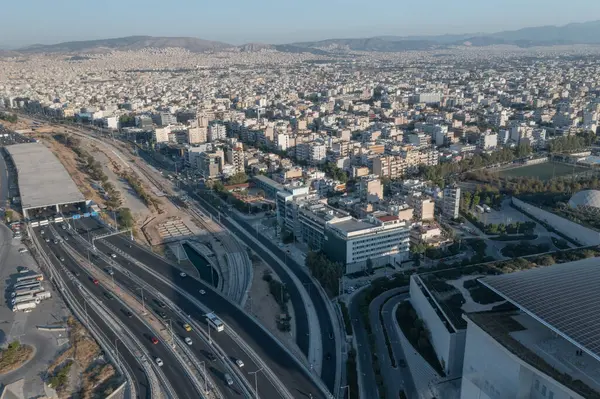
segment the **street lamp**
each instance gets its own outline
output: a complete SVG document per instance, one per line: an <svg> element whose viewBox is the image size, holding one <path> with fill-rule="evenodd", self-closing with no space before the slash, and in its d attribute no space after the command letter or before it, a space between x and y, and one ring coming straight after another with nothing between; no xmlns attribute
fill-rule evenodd
<svg viewBox="0 0 600 399"><path fill-rule="evenodd" d="M340 389L342 392L343 394L343 392L346 387L348 390L348 399L350 399L350 387L349 385L345 385L345 386L340 387ZM343 397L341 398L343 399Z"/></svg>
<svg viewBox="0 0 600 399"><path fill-rule="evenodd" d="M257 370L253 372L249 372L248 374L252 374L254 375L255 383L255 398L257 399L259 398L258 393L257 378L257 374L263 370L263 368L262 367Z"/></svg>

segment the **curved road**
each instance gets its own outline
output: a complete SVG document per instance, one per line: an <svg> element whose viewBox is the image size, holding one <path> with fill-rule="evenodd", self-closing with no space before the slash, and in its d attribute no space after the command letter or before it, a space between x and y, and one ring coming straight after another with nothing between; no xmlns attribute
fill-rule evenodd
<svg viewBox="0 0 600 399"><path fill-rule="evenodd" d="M369 305L369 318L375 337L379 363L382 375L385 382L386 397L390 399L397 399L400 391L404 390L409 398L418 398L410 372L407 367L401 345L394 326L396 322L395 313L393 310L396 304L409 298L408 287L402 287L387 291L375 298ZM387 346L383 329L384 327L388 335L395 361L395 367L392 363ZM382 316L384 325L382 325L380 315Z"/></svg>
<svg viewBox="0 0 600 399"><path fill-rule="evenodd" d="M121 346L118 351L123 362L128 368L132 376L138 398L152 399L150 393L149 382L143 368L139 365L140 360L125 347ZM65 283L68 290L79 303L83 304L85 300L75 281L69 278L62 268L59 260L53 255L49 248L41 238L40 244L50 260L53 264L55 269L59 271L62 279ZM105 322L102 316L96 313L92 307L87 309L87 315L101 331L109 342L115 342L116 339L119 338Z"/></svg>
<svg viewBox="0 0 600 399"><path fill-rule="evenodd" d="M125 315L123 305L115 299L109 300L104 297L106 289L101 286L93 283L93 278L89 276L85 268L81 267L59 244L46 244L40 234L38 233L38 239L46 245L47 249L45 251L58 260L61 258L66 259L62 262L69 271L79 273L78 281L83 286L105 305L115 317L120 319L137 338L152 357L151 362L156 358L161 358L165 365L162 370L178 397L182 399L196 399L200 396L190 379L186 377L186 373L173 354L162 342L157 345L152 345L151 338L154 334L141 320L136 317L129 318ZM122 345L118 348L121 350L126 346ZM39 232L42 229L35 229Z"/></svg>
<svg viewBox="0 0 600 399"><path fill-rule="evenodd" d="M138 246L120 235L95 241L96 248L105 253L113 253L111 249L103 244L105 240L123 252L128 254L183 290L213 311L247 343L278 377L294 397L303 398L323 398L324 396L309 377L306 369L298 365L291 354L274 338L268 334L240 308L215 291L213 287L191 278L180 278L179 270L163 259ZM164 282L136 265L120 261L120 265L136 275L163 295L170 299L173 303L202 325L206 325L204 315L186 295L182 295ZM104 234L109 231L93 219L82 219L75 222L77 230L81 232L81 236L86 239L88 229L94 234ZM222 348L228 350L232 347L237 347L225 333L213 333L213 337ZM259 394L272 385L262 372L258 376ZM251 359L239 352L238 357L252 364ZM254 386L254 377L246 375L250 383ZM204 295L199 293L200 288L206 291ZM281 396L274 394L273 399ZM248 371L254 371L248 367Z"/></svg>

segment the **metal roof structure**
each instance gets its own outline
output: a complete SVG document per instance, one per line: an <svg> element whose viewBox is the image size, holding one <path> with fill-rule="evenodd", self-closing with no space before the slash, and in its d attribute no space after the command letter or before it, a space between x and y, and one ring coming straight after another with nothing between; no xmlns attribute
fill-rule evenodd
<svg viewBox="0 0 600 399"><path fill-rule="evenodd" d="M593 357L600 361L600 261L597 257L502 275L483 278L479 281L535 319L556 333L588 353Z"/></svg>
<svg viewBox="0 0 600 399"><path fill-rule="evenodd" d="M68 204L86 201L84 197L64 167L49 149L40 143L24 143L5 146L17 169L19 189L21 197L21 205L24 210L29 209L45 207L60 204Z"/></svg>

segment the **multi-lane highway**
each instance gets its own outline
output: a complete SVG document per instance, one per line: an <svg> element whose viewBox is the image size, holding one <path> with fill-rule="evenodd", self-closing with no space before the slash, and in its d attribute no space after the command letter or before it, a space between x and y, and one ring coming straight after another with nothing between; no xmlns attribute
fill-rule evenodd
<svg viewBox="0 0 600 399"><path fill-rule="evenodd" d="M269 251L265 251L260 247L254 244L232 223L228 221L225 217L221 218L221 223L227 228L233 232L249 246L276 271L278 276L286 286L289 291L296 316L298 333L297 342L300 348L307 353L308 349L308 339L310 328L300 293L289 275L273 257L272 253L285 263L305 287L309 287L308 293L313 303L319 322L323 347L322 368L321 377L330 391L335 392L335 387L337 368L337 358L338 354L335 340L336 336L332 320L325 301L304 267L288 256L274 243L260 234L256 235L250 225L234 213L228 214L243 228L260 241ZM220 211L202 197L194 193L192 189L188 187L188 193L202 205L204 209L215 216L219 215ZM211 195L205 191L204 197Z"/></svg>
<svg viewBox="0 0 600 399"><path fill-rule="evenodd" d="M120 344L119 349L119 356L124 366L127 367L132 377L137 398L144 399L152 399L148 379L140 364L141 359L136 358L126 346ZM49 255L48 258L60 275L61 279L65 282L66 288L80 304L84 304L86 300L79 289L77 280L72 280L62 267L61 262L53 253L50 249L50 246L40 239L40 243L44 252ZM113 343L117 342L118 337L106 323L103 317L96 313L92 306L87 308L87 316L99 329L109 342Z"/></svg>
<svg viewBox="0 0 600 399"><path fill-rule="evenodd" d="M220 392L227 398L243 398L240 387L227 385L225 374L229 372L223 364L223 359L219 359L212 347L204 342L198 331L186 331L184 325L189 322L173 309L169 308L158 294L168 297L164 292L148 285L142 286L134 280L130 272L113 267L100 256L95 253L90 255L90 260L101 272L106 273L110 270L113 274L110 278L118 282L119 286L126 289L128 293L144 304L147 311L153 313L157 320L163 319L165 326L170 321L169 330L172 329L174 339L183 341L187 337L192 338L192 344L189 348L199 362L205 362L206 371L215 383ZM238 359L243 360L246 373L257 369L251 360L246 358L244 353L232 342L232 347L228 348L230 359L234 362ZM66 244L85 258L88 254L86 249L71 233L71 229L64 232L72 237ZM274 387L266 382L260 392L266 396L266 394L275 395L270 397L277 397L277 393ZM115 263L119 265L123 264L123 259L115 259ZM166 335L169 336L171 332L167 330ZM168 341L164 345L172 343ZM164 318L159 315L164 314Z"/></svg>
<svg viewBox="0 0 600 399"><path fill-rule="evenodd" d="M201 325L207 326L203 313L190 298L197 300L213 311L252 348L255 353L262 359L294 397L303 398L324 398L323 394L310 377L307 370L299 365L289 352L241 309L205 284L189 277L181 278L179 270L163 259L138 246L121 234L94 241L99 252L114 253L113 248L106 245L105 241L143 264L162 278L158 278L137 265L118 256L115 261L130 272L134 274L159 292ZM248 372L260 369L242 350L234 349L240 347L226 334L213 332L212 337L219 346L227 350L236 351L230 356L243 360ZM110 231L93 219L82 219L73 222L75 229L80 233L82 238L87 239L89 230L92 236L108 233ZM257 377L261 397L277 398L281 396L262 372ZM175 290L163 280L169 281L184 291L186 296ZM249 382L254 385L254 375L245 375ZM206 294L200 294L201 289Z"/></svg>
<svg viewBox="0 0 600 399"><path fill-rule="evenodd" d="M77 281L105 305L115 317L120 319L144 346L152 358L151 362L160 357L164 363L162 370L179 398L197 399L200 395L190 379L186 378L186 372L171 351L164 342L154 345L151 340L155 333L150 329L136 316L128 317L125 307L116 299L107 299L105 295L110 289L99 284L95 284L92 277L88 274L87 270L79 265L69 253L60 244L53 244L52 239L49 243L45 243L40 231L43 229L37 228L36 233L40 242L44 242L45 250L55 262L61 263L77 277ZM125 346L121 345L119 349L124 350ZM107 326L105 331L111 331ZM76 286L74 291L79 292Z"/></svg>

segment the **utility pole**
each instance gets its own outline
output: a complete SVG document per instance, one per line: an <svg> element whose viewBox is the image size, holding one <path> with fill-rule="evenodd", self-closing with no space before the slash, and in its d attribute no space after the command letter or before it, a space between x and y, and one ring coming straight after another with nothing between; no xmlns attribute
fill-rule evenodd
<svg viewBox="0 0 600 399"><path fill-rule="evenodd" d="M257 374L263 370L263 368L262 367L257 370L253 372L249 372L248 374L252 374L254 375L255 385L255 398L257 399L259 398L258 391L257 378Z"/></svg>
<svg viewBox="0 0 600 399"><path fill-rule="evenodd" d="M348 390L348 399L350 399L350 386L348 385L346 385L339 388L342 390L342 394L343 392L346 387Z"/></svg>
<svg viewBox="0 0 600 399"><path fill-rule="evenodd" d="M139 287L137 288L136 289L136 290L140 290L141 292L142 306L144 314L146 313L145 304L144 302L143 287Z"/></svg>

